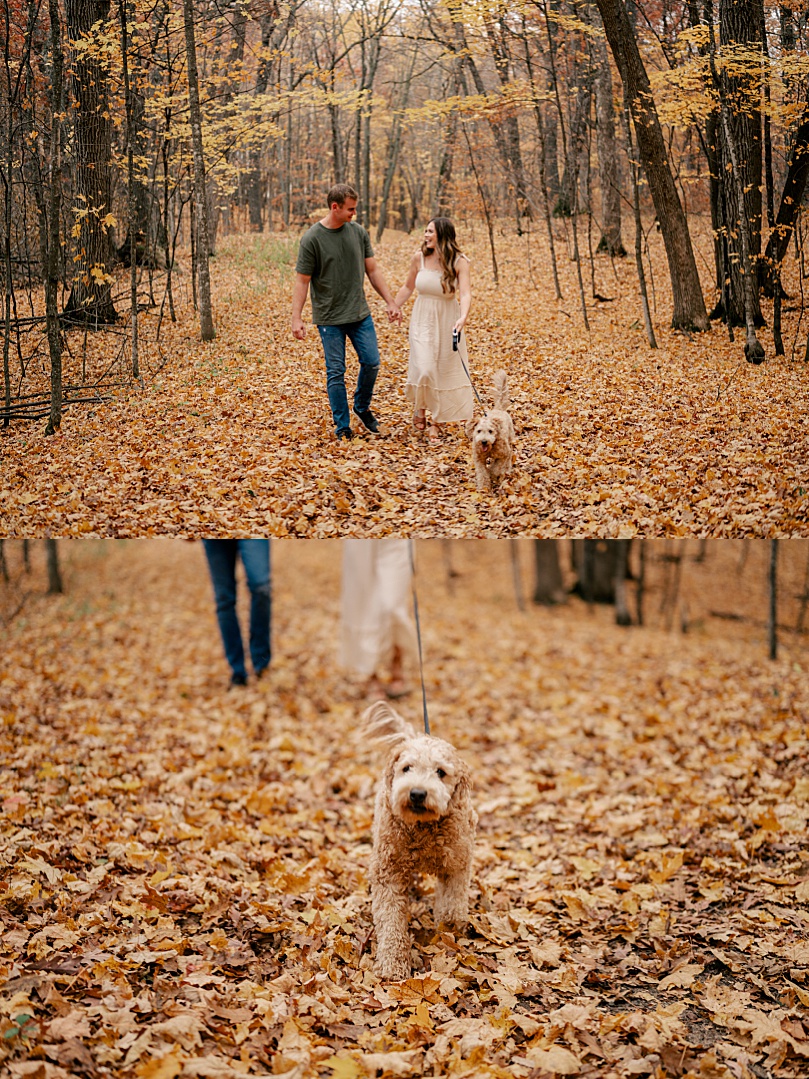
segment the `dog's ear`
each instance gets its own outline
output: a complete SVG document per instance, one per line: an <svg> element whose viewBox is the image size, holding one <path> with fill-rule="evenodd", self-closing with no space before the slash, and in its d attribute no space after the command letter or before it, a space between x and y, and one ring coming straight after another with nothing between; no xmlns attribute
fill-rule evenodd
<svg viewBox="0 0 809 1079"><path fill-rule="evenodd" d="M379 701L370 706L363 714L361 732L364 738L379 744L391 747L399 746L413 737L414 731L410 724L401 716L385 701Z"/></svg>
<svg viewBox="0 0 809 1079"><path fill-rule="evenodd" d="M400 757L402 746L391 751L386 761L382 776L382 780L386 797L389 803L396 765Z"/></svg>
<svg viewBox="0 0 809 1079"><path fill-rule="evenodd" d="M472 438L477 421L473 418L465 422L464 426L464 430L466 435L468 439Z"/></svg>
<svg viewBox="0 0 809 1079"><path fill-rule="evenodd" d="M457 781L451 798L450 803L453 808L459 809L464 808L469 805L471 797L470 790L470 775L468 766L462 761L459 770L459 776Z"/></svg>

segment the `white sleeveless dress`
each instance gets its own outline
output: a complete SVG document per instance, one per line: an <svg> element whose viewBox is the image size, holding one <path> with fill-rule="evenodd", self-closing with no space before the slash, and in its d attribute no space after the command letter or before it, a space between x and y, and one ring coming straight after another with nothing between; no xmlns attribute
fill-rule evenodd
<svg viewBox="0 0 809 1079"><path fill-rule="evenodd" d="M429 411L432 421L437 423L465 421L472 418L474 409L473 390L461 361L469 368L464 329L457 353L452 348L452 333L454 324L460 316L460 306L456 293L449 295L443 292L441 285L441 271L425 268L422 254L421 267L416 278L417 297L411 315L409 330L410 351L405 395L416 410L424 408Z"/></svg>

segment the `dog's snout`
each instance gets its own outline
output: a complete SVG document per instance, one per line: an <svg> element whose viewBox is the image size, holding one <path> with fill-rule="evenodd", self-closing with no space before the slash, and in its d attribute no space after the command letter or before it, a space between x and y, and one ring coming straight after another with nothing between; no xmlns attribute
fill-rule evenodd
<svg viewBox="0 0 809 1079"><path fill-rule="evenodd" d="M417 808L423 808L425 804L427 796L427 791L420 788L412 788L410 791L409 798L411 805Z"/></svg>

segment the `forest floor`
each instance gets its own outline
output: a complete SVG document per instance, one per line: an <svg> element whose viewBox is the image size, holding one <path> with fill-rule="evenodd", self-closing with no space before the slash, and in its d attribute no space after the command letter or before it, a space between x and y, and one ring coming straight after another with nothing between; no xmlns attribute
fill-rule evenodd
<svg viewBox="0 0 809 1079"><path fill-rule="evenodd" d="M508 372L518 441L514 472L496 496L475 491L468 440L455 424L437 447L416 439L403 389L407 362L407 326L389 326L380 299L368 289L379 332L383 364L374 400L384 434L345 445L334 440L319 339L313 326L302 344L288 330L296 239L277 234L223 236L212 267L217 338L202 345L192 307L187 263L175 274L177 321L158 324L165 277L154 275L154 306L140 313L142 384L128 382L129 345L125 326L96 335L70 334L65 381L88 386L101 379L103 403L69 405L59 434L46 438L43 420L0 427L0 536L82 535L121 536L230 534L316 537L401 534L420 536L809 536L809 368L804 361L807 321L801 319L800 281L786 283L793 297L783 320L787 357L775 357L770 331L762 331L768 362L758 367L746 364L740 334L732 345L719 323L707 334L687 335L670 331L671 301L661 239L653 229L650 243L657 351L646 345L633 260L599 257L583 266L590 331L585 330L565 225L556 225L563 300L556 302L547 246L537 235L496 234L497 286L483 226L461 228L462 243L472 256L474 303L468 334L472 380L485 405L490 403L492 374L501 367ZM400 285L419 237L388 231L375 250L392 289ZM711 240L697 216L690 217L703 283L711 279ZM47 389L46 347L20 387L23 393ZM349 385L356 377L356 361L349 359Z"/></svg>
<svg viewBox="0 0 809 1079"><path fill-rule="evenodd" d="M619 629L611 607L589 609L575 598L560 608L517 607L511 554L528 582L529 541L416 544L427 695L433 732L454 742L472 769L479 823L468 932L437 931L430 912L431 883L423 880L413 897L413 976L402 983L381 983L372 970L374 943L367 883L373 791L381 760L355 738L365 701L335 663L339 624L340 556L333 542L278 542L274 549L274 657L269 678L229 692L201 545L163 539L61 543L65 595L46 598L38 544L31 577L20 574L21 545L5 544L13 579L29 591L22 601L0 582L6 647L0 655L1 835L0 846L0 1070L12 1077L158 1079L283 1074L292 1079L427 1075L545 1079L555 1075L713 1079L805 1078L809 1064L809 853L806 849L809 690L804 636L784 631L778 660L766 659L766 543L689 545L681 588L693 611L688 634L665 630L665 558L648 566L650 625ZM807 551L789 545L781 582L792 625ZM399 706L418 725L421 694L415 689Z"/></svg>

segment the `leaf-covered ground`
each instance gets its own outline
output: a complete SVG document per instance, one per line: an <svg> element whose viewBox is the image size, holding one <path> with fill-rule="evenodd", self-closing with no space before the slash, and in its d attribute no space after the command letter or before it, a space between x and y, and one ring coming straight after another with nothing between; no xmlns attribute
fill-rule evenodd
<svg viewBox="0 0 809 1079"><path fill-rule="evenodd" d="M809 688L804 637L783 630L779 660L766 660L763 595L766 545L691 545L680 594L691 603L690 634L665 632L664 562L649 566L651 627L618 629L609 608L517 609L508 543L418 544L418 584L433 732L454 741L472 766L480 822L468 933L436 932L425 881L413 897L414 974L407 982L383 984L375 977L367 879L376 755L352 740L364 702L334 663L339 611L339 550L334 543L279 542L274 546L275 652L270 679L228 693L201 547L173 540L62 543L66 596L46 599L36 564L0 655L2 843L0 850L0 1071L13 1077L119 1076L128 1079L284 1074L290 1077L457 1076L741 1079L806 1076L809 1065L809 852L806 847ZM794 627L807 549L791 546L782 566L783 618ZM418 692L400 706L418 723ZM528 546L518 546L527 587Z"/></svg>
<svg viewBox="0 0 809 1079"><path fill-rule="evenodd" d="M804 362L806 322L798 323L799 281L789 286L795 298L785 316L786 358L775 358L770 333L762 332L769 361L759 368L744 363L740 336L733 345L717 323L710 334L690 336L670 332L671 303L660 237L651 234L657 352L646 346L633 261L596 258L595 291L610 302L589 301L590 334L585 331L562 224L557 234L564 301L556 303L546 245L535 236L496 236L500 283L495 288L485 233L465 228L460 235L473 260L474 308L468 334L473 379L484 403L490 402L491 376L499 367L508 370L519 445L513 475L498 496L480 495L474 489L468 444L457 425L437 448L415 438L403 389L407 360L406 328L389 327L380 300L370 291L384 355L375 401L385 436L340 446L333 438L319 338L312 327L305 343L293 341L289 328L294 241L275 236L224 237L212 268L218 338L203 346L191 308L188 270L175 279L179 322L163 325L156 345L157 307L141 314L143 388L115 389L115 401L68 408L60 434L47 438L42 421L0 429L0 535L142 535L260 534L313 537L396 534L468 537L522 535L788 536L809 534L809 372ZM121 338L72 336L67 378L77 380L83 362L91 378L123 374L114 357ZM376 251L392 288L402 283L417 238L388 231ZM697 217L691 218L704 280L710 279L711 246ZM30 366L23 393L48 382L42 358ZM159 306L163 287L158 273L154 292ZM592 295L588 266L584 267L586 294Z"/></svg>

